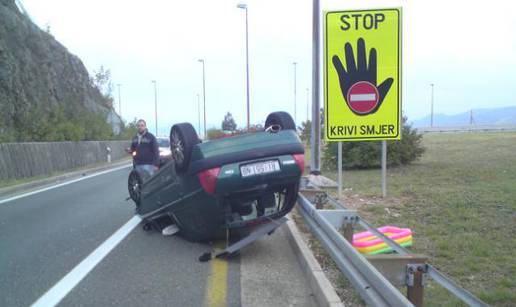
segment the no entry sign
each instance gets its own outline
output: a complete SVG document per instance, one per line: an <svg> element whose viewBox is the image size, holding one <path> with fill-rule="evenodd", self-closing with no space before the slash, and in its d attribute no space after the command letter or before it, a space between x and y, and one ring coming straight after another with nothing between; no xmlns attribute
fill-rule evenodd
<svg viewBox="0 0 516 307"><path fill-rule="evenodd" d="M324 45L325 49L324 58L325 118L325 137L327 141L342 141L387 140L400 139L401 123L401 8L394 9L334 11L324 13Z"/></svg>
<svg viewBox="0 0 516 307"><path fill-rule="evenodd" d="M363 115L368 114L374 111L378 105L379 101L379 94L377 88L372 84L366 81L359 81L351 86L348 92L347 96L347 100L349 108L355 113L359 115Z"/></svg>

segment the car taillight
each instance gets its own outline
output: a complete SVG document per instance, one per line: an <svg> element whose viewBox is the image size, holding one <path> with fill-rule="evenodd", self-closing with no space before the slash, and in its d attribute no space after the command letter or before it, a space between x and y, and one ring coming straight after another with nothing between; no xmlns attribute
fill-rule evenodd
<svg viewBox="0 0 516 307"><path fill-rule="evenodd" d="M305 173L304 172L305 163L304 158L304 154L294 154L293 157L296 163L300 169L301 170L301 174Z"/></svg>
<svg viewBox="0 0 516 307"><path fill-rule="evenodd" d="M210 169L200 172L198 175L199 180L205 192L209 194L214 194L217 178L220 172L220 166L215 168Z"/></svg>

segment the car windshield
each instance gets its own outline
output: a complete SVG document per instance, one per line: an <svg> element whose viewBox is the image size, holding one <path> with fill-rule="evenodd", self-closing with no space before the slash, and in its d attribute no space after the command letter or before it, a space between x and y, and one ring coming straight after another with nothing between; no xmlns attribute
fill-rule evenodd
<svg viewBox="0 0 516 307"><path fill-rule="evenodd" d="M170 143L169 145L169 140L166 138L159 138L157 139L159 147L169 147Z"/></svg>

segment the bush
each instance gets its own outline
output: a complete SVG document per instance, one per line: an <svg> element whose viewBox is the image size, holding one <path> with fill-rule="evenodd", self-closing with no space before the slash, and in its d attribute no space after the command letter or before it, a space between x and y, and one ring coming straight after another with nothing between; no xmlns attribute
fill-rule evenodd
<svg viewBox="0 0 516 307"><path fill-rule="evenodd" d="M207 134L207 138L210 140L221 138L226 136L226 135L223 131L219 129L211 128L212 129L208 129Z"/></svg>
<svg viewBox="0 0 516 307"><path fill-rule="evenodd" d="M406 117L403 117L402 136L401 141L387 141L387 162L388 166L396 166L408 164L420 158L424 152L421 142L422 136L408 124ZM343 142L342 146L343 156L343 168L348 169L358 169L379 168L381 165L381 142L375 142L369 141L367 142ZM333 170L337 168L337 158L338 146L337 142L331 142L325 147L323 157L323 164L326 169Z"/></svg>
<svg viewBox="0 0 516 307"><path fill-rule="evenodd" d="M311 122L310 120L306 120L301 123L301 126L298 127L298 132L299 130L301 140L307 144L308 145L310 144L311 128Z"/></svg>
<svg viewBox="0 0 516 307"><path fill-rule="evenodd" d="M40 107L36 107L22 114L14 121L14 125L9 130L5 129L6 136L0 138L0 142L28 142L35 141L39 142L60 141L75 141L108 140L114 138L111 126L107 121L104 113L91 111L82 106L68 104L65 106L59 106L55 107L50 111Z"/></svg>
<svg viewBox="0 0 516 307"><path fill-rule="evenodd" d="M120 140L129 140L133 138L136 134L138 130L137 129L137 120L135 117L132 122L127 123L123 122L122 123L121 129L119 134L115 136L115 139Z"/></svg>

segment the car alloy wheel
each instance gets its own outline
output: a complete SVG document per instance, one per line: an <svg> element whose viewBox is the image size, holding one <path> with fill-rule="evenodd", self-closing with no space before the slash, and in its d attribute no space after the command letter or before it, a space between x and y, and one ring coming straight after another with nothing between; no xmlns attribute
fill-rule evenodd
<svg viewBox="0 0 516 307"><path fill-rule="evenodd" d="M175 161L179 164L183 163L184 159L184 150L182 142L180 138L180 137L176 131L174 131L171 136L171 147L172 155Z"/></svg>

